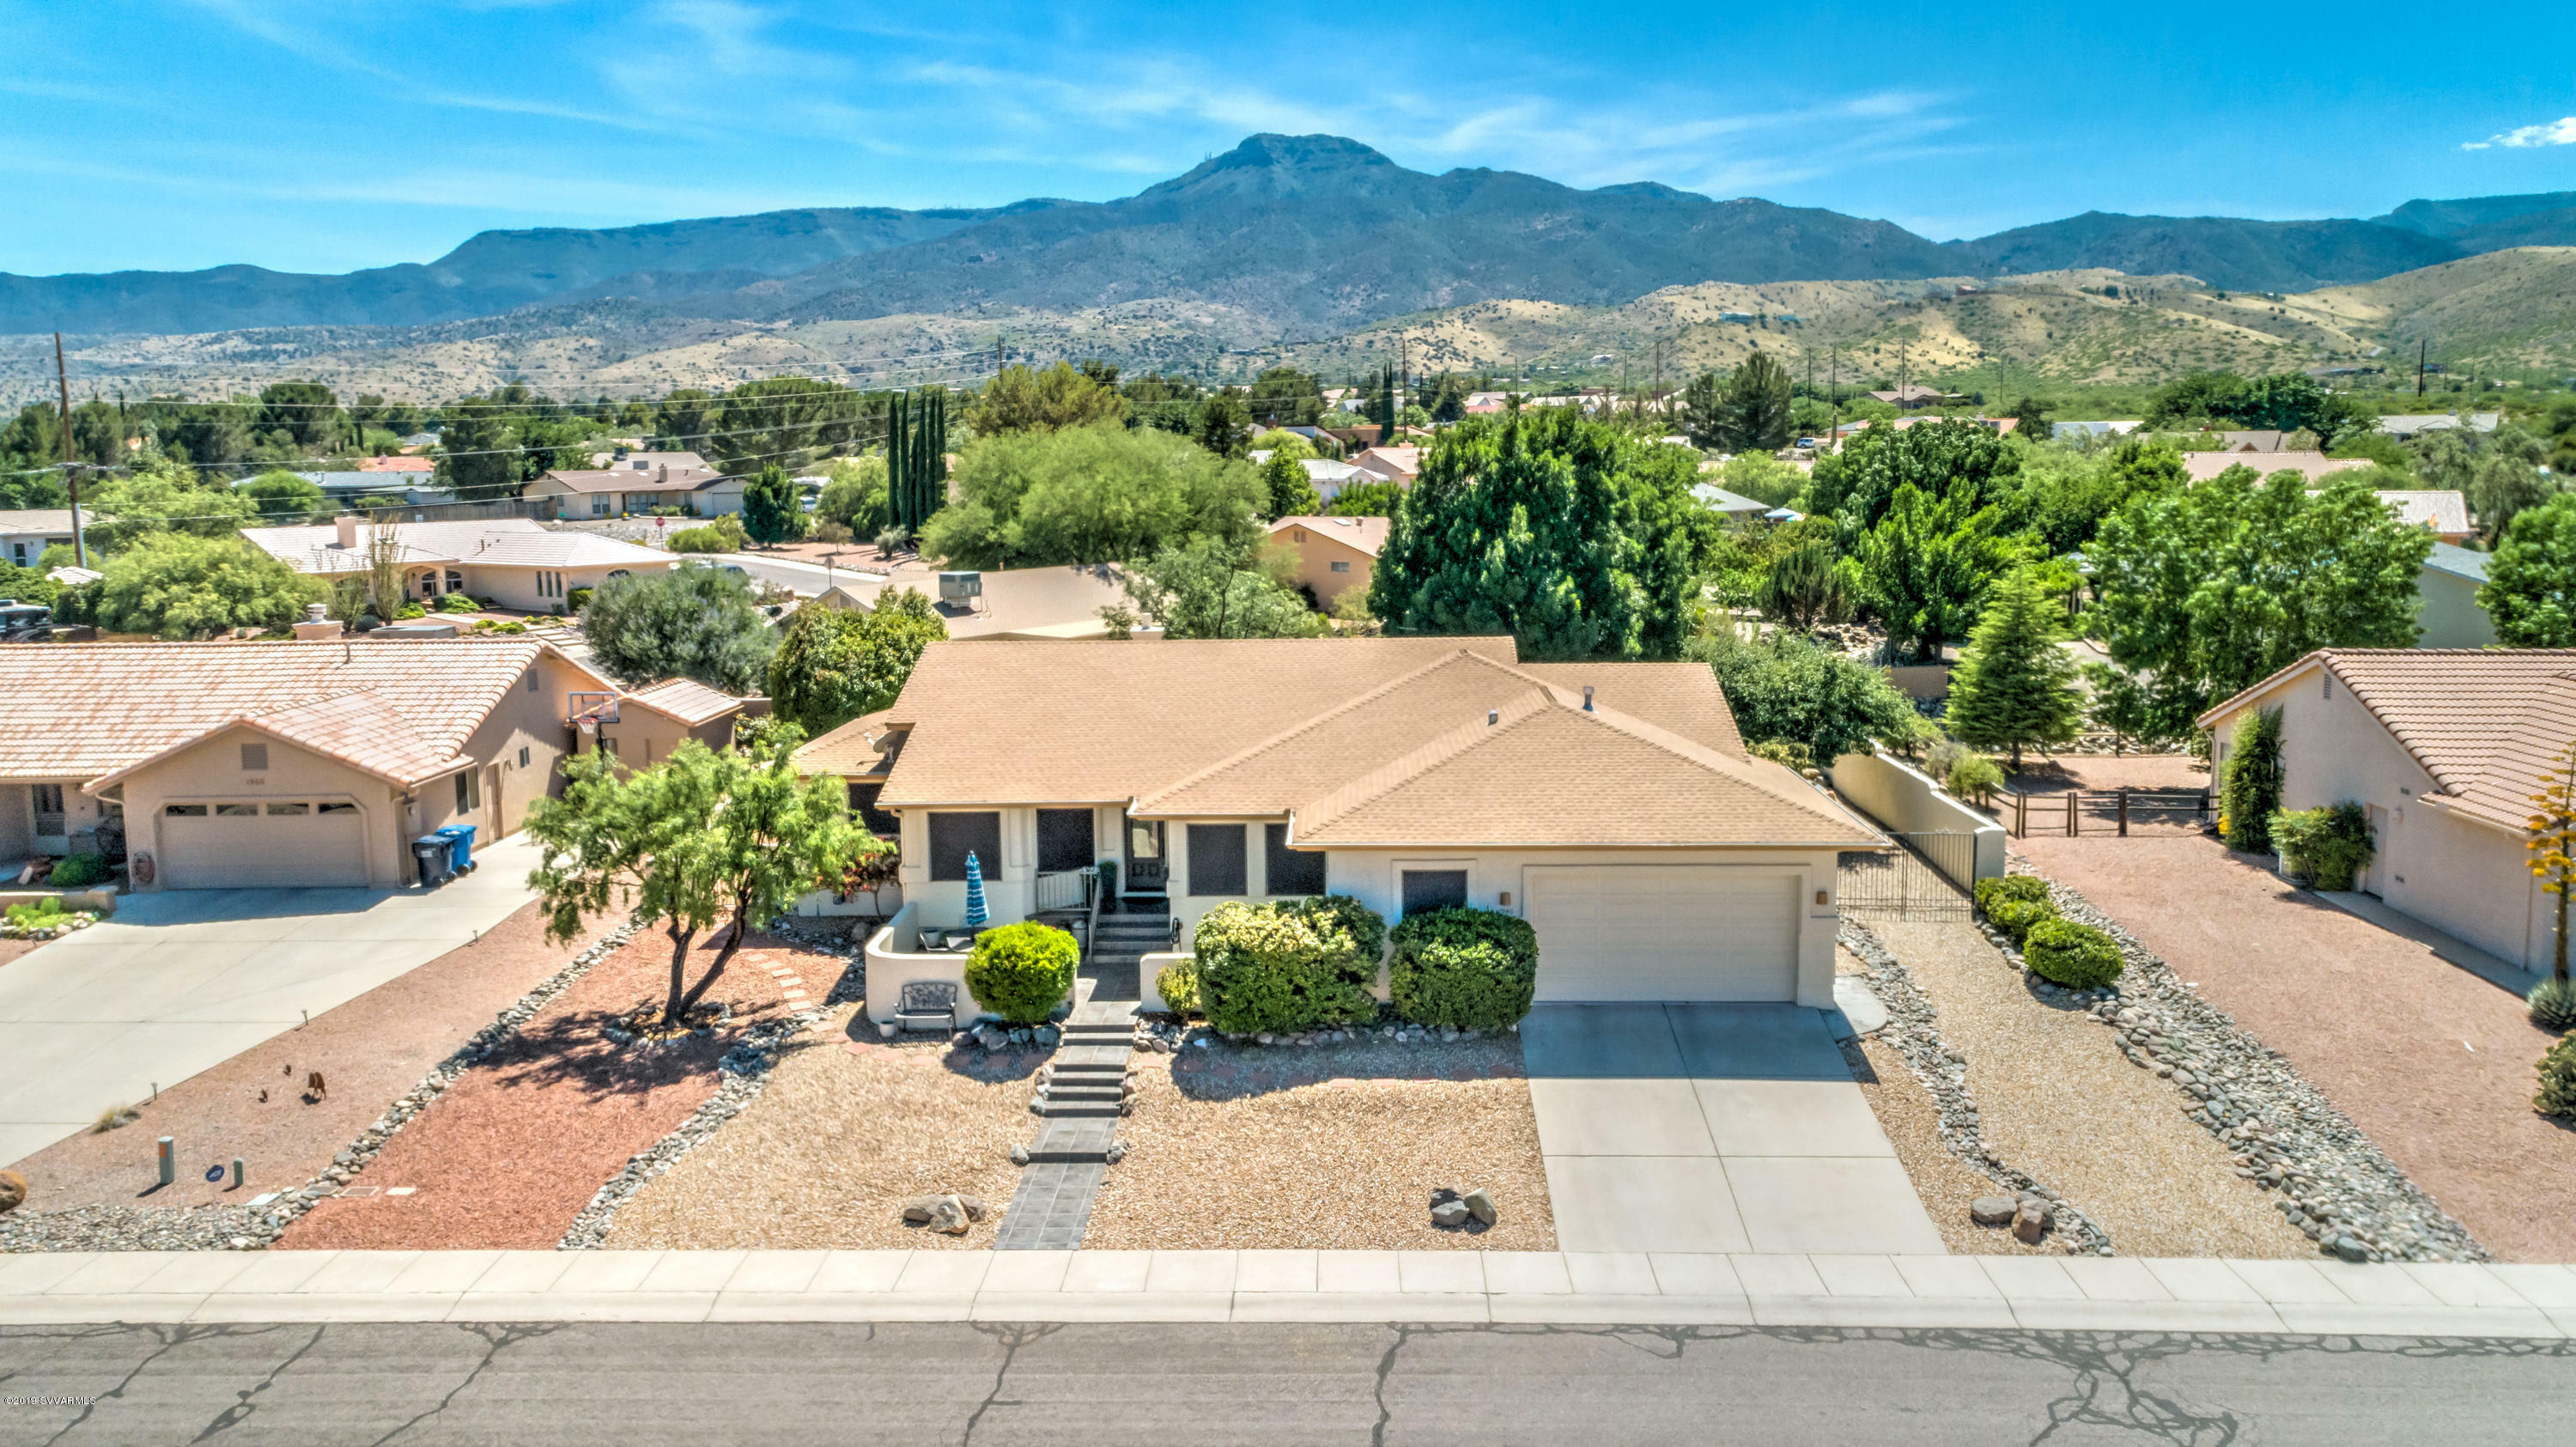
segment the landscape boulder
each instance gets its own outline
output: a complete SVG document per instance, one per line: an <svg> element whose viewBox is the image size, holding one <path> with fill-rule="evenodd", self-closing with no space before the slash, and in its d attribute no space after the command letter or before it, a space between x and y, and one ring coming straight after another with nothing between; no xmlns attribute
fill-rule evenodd
<svg viewBox="0 0 2576 1447"><path fill-rule="evenodd" d="M1453 1228L1463 1226L1470 1217L1469 1209L1463 1201L1452 1199L1435 1204L1431 1209L1431 1219L1435 1226Z"/></svg>
<svg viewBox="0 0 2576 1447"><path fill-rule="evenodd" d="M1976 1224L1987 1226L2002 1226L2011 1224L2019 1210L2019 1202L2012 1197L1997 1195L1988 1195L1975 1198L1969 1206L1972 1219Z"/></svg>
<svg viewBox="0 0 2576 1447"><path fill-rule="evenodd" d="M13 1210L23 1203L27 1195L27 1184L24 1176L12 1171L0 1170L0 1215Z"/></svg>
<svg viewBox="0 0 2576 1447"><path fill-rule="evenodd" d="M1480 1187L1467 1191L1461 1200L1474 1219L1487 1226L1495 1224L1497 1217L1496 1205L1488 1191Z"/></svg>
<svg viewBox="0 0 2576 1447"><path fill-rule="evenodd" d="M964 1235L968 1232L970 1219L961 1201L955 1197L940 1198L929 1219L928 1225L931 1230L949 1235Z"/></svg>
<svg viewBox="0 0 2576 1447"><path fill-rule="evenodd" d="M2052 1213L2046 1202L2036 1199L2025 1199L2019 1203L2013 1226L2015 1237L2026 1244L2038 1244L2052 1223Z"/></svg>

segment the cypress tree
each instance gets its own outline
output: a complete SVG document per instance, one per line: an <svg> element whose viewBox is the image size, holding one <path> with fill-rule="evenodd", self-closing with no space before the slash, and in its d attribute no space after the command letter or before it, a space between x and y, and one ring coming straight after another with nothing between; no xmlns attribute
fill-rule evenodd
<svg viewBox="0 0 2576 1447"><path fill-rule="evenodd" d="M892 524L907 533L917 525L911 514L907 462L906 395L898 391L888 398L888 431L887 429L889 505Z"/></svg>

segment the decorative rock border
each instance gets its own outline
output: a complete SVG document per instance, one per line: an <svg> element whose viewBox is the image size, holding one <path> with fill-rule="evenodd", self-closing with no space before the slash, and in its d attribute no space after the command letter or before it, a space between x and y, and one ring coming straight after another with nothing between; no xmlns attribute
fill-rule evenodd
<svg viewBox="0 0 2576 1447"><path fill-rule="evenodd" d="M2119 1047L2132 1064L2173 1081L2185 1096L2181 1111L2235 1152L2236 1174L2283 1195L2275 1206L2325 1253L2350 1261L2490 1261L2493 1255L2373 1144L2362 1130L2280 1054L2265 1046L2227 1014L2185 987L2168 964L2077 891L2049 879L2050 894L2061 916L2100 928L2119 944L2127 963L2119 982L2104 991L2063 993L2070 998L2090 1000L2090 1017L2118 1032ZM2009 869L2044 879L2025 857L2012 855ZM2011 961L2023 965L2007 939L1998 942Z"/></svg>
<svg viewBox="0 0 2576 1447"><path fill-rule="evenodd" d="M717 1062L723 1080L714 1094L672 1131L635 1156L603 1186L569 1226L557 1250L601 1249L620 1209L652 1179L668 1171L685 1154L719 1130L762 1094L785 1043L823 1019L836 1006L865 999L865 961L863 947L844 941L808 940L786 927L784 920L774 923L768 932L798 940L816 951L844 956L850 961L820 1005L753 1026Z"/></svg>
<svg viewBox="0 0 2576 1447"><path fill-rule="evenodd" d="M1970 1168L2008 1188L2016 1197L2035 1196L2049 1203L2059 1244L2070 1255L2115 1255L2115 1249L2106 1230L2035 1177L2010 1165L1980 1138L1980 1114L1967 1089L1965 1057L1952 1050L1938 1032L1937 1011L1903 965L1866 925L1845 917L1840 926L1838 942L1865 966L1872 990L1887 1009L1891 1020L1877 1035L1900 1054L1932 1098L1939 1116L1937 1135L1945 1149Z"/></svg>
<svg viewBox="0 0 2576 1447"><path fill-rule="evenodd" d="M632 920L597 941L505 1009L397 1100L312 1180L261 1205L194 1207L87 1207L25 1218L0 1216L0 1252L261 1249L273 1243L285 1229L323 1199L333 1195L380 1152L390 1138L449 1088L462 1074L497 1049L542 1008L632 938L641 926Z"/></svg>

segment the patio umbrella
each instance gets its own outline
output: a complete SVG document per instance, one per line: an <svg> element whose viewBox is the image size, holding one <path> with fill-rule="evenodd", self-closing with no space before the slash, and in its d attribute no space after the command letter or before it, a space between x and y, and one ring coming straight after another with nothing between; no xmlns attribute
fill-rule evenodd
<svg viewBox="0 0 2576 1447"><path fill-rule="evenodd" d="M963 928L971 930L985 926L989 918L979 861L975 853L970 850L966 859L966 902Z"/></svg>

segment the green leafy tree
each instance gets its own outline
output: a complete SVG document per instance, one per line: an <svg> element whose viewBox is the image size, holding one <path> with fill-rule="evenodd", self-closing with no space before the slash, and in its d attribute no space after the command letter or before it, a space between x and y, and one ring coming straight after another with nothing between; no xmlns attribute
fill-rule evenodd
<svg viewBox="0 0 2576 1447"><path fill-rule="evenodd" d="M353 438L334 392L327 386L313 381L284 381L268 385L259 393L257 417L253 425L258 441L276 450L282 456L298 460L329 455Z"/></svg>
<svg viewBox="0 0 2576 1447"><path fill-rule="evenodd" d="M2133 674L2153 677L2149 703L2152 731L2167 737L2187 736L2200 712L2312 650L2329 647L2407 647L2416 640L2417 576L2433 540L2429 532L2398 523L2367 486L2337 479L2311 497L2302 474L2284 470L2265 483L2249 467L2231 467L2218 478L2183 492L2140 495L2106 521L2088 553L2097 601L2091 616L2114 661Z"/></svg>
<svg viewBox="0 0 2576 1447"><path fill-rule="evenodd" d="M1852 553L1866 600L1886 622L1890 639L1908 642L1916 659L1937 662L1947 641L1964 636L1975 621L1990 584L2016 560L2016 550L2003 533L2000 507L1975 505L1964 487L1937 498L1910 483L1898 487L1885 514L1872 529L1861 535Z"/></svg>
<svg viewBox="0 0 2576 1447"><path fill-rule="evenodd" d="M1283 449L1272 454L1262 468L1262 477L1267 496L1265 516L1273 520L1283 517L1320 515L1323 507L1322 499L1312 480L1298 458L1290 455Z"/></svg>
<svg viewBox="0 0 2576 1447"><path fill-rule="evenodd" d="M2561 494L2516 516L2492 556L2477 600L2492 621L2500 642L2518 648L2576 648L2576 494Z"/></svg>
<svg viewBox="0 0 2576 1447"><path fill-rule="evenodd" d="M317 484L292 472L279 469L235 485L234 492L249 501L262 522L283 524L300 522L328 512L328 499Z"/></svg>
<svg viewBox="0 0 2576 1447"><path fill-rule="evenodd" d="M583 631L597 661L618 681L631 687L675 677L689 678L723 692L747 696L761 687L776 640L775 630L756 603L750 583L742 576L717 566L686 561L674 570L607 579L597 586L583 615Z"/></svg>
<svg viewBox="0 0 2576 1447"><path fill-rule="evenodd" d="M1892 685L1883 671L1793 632L1774 631L1756 642L1746 642L1727 629L1691 640L1690 657L1711 665L1747 744L1784 743L1804 746L1819 765L1827 765L1844 754L1867 751L1874 743L1900 745L1913 736L1918 720L1910 701Z"/></svg>
<svg viewBox="0 0 2576 1447"><path fill-rule="evenodd" d="M1140 612L1157 623L1169 639L1316 637L1327 630L1321 617L1308 609L1301 597L1252 563L1238 546L1218 540L1205 540L1179 547L1168 547L1130 569L1121 585Z"/></svg>
<svg viewBox="0 0 2576 1447"><path fill-rule="evenodd" d="M524 484L517 453L509 451L523 444L516 426L497 397L465 397L446 421L434 454L437 479L456 491L460 501L488 500L517 495Z"/></svg>
<svg viewBox="0 0 2576 1447"><path fill-rule="evenodd" d="M888 484L888 470L884 457L874 455L863 458L837 460L832 466L814 515L819 519L840 524L858 539L872 539L892 522Z"/></svg>
<svg viewBox="0 0 2576 1447"><path fill-rule="evenodd" d="M1349 516L1394 517L1407 489L1392 481L1348 482L1336 494L1329 506L1327 516Z"/></svg>
<svg viewBox="0 0 2576 1447"><path fill-rule="evenodd" d="M2257 708L2239 716L2225 761L2220 793L2224 840L2231 849L2262 854L2272 849L2270 830L2272 817L2280 808L2285 779L2282 757L2283 710Z"/></svg>
<svg viewBox="0 0 2576 1447"><path fill-rule="evenodd" d="M2188 485L2188 472L2180 450L2168 442L2125 437L2104 450L2082 452L2054 447L2026 449L2016 478L2017 514L2026 517L2050 553L2065 554L2089 545L2103 519L2140 492L2177 492Z"/></svg>
<svg viewBox="0 0 2576 1447"><path fill-rule="evenodd" d="M566 761L564 793L532 802L525 829L542 851L528 882L546 908L549 938L564 943L580 936L586 918L617 909L661 928L671 943L670 977L661 1018L678 1023L723 973L750 930L789 910L804 895L839 882L864 862L893 848L850 821L843 781L825 774L799 779L793 755L803 736L791 727L771 731L755 754L712 751L695 739L683 741L663 763L638 771L620 770L613 756L595 750ZM698 936L731 919L714 959L693 987L686 982L687 960Z"/></svg>
<svg viewBox="0 0 2576 1447"><path fill-rule="evenodd" d="M944 621L923 594L905 587L881 595L872 611L805 606L792 615L767 666L767 689L775 714L817 736L861 715L892 705L925 647L948 636Z"/></svg>
<svg viewBox="0 0 2576 1447"><path fill-rule="evenodd" d="M1082 428L978 438L962 452L955 480L957 500L934 518L922 538L923 551L960 567L990 569L1118 562L1141 558L1200 537L1222 539L1239 549L1249 547L1261 532L1256 517L1268 500L1261 474L1247 463L1217 458L1184 438L1155 429Z"/></svg>
<svg viewBox="0 0 2576 1447"><path fill-rule="evenodd" d="M134 471L102 483L86 498L93 515L87 527L91 549L113 553L154 534L174 533L213 538L232 537L253 515L253 500L232 489L203 486L189 467L172 461L139 465Z"/></svg>
<svg viewBox="0 0 2576 1447"><path fill-rule="evenodd" d="M2025 395L1999 415L2016 419L2016 433L2035 444L2050 441L2053 434L2052 416L2053 404L2041 398Z"/></svg>
<svg viewBox="0 0 2576 1447"><path fill-rule="evenodd" d="M1254 379L1244 398L1249 415L1266 426L1295 425L1315 425L1322 418L1323 402L1321 387L1316 376L1286 366L1267 369Z"/></svg>
<svg viewBox="0 0 2576 1447"><path fill-rule="evenodd" d="M2331 447L2346 436L2376 428L2377 414L2349 394L2332 393L2314 378L2294 372L2249 379L2233 372L2190 373L2157 390L2147 409L2144 426L2151 431L2215 420L2244 429L2314 432L2323 446Z"/></svg>
<svg viewBox="0 0 2576 1447"><path fill-rule="evenodd" d="M806 529L800 493L794 479L782 468L772 463L762 469L744 485L742 523L749 538L757 544L770 545L799 540Z"/></svg>
<svg viewBox="0 0 2576 1447"><path fill-rule="evenodd" d="M978 437L1013 432L1085 426L1120 419L1126 407L1113 383L1106 385L1066 362L1059 361L1041 371L1028 366L1008 366L984 386L964 412L964 420Z"/></svg>
<svg viewBox="0 0 2576 1447"><path fill-rule="evenodd" d="M1951 680L1945 722L1953 736L1978 749L2009 749L2013 768L2020 768L2023 748L2060 746L2075 739L2082 721L2082 697L2076 685L2077 664L2058 644L2057 609L2026 570L2009 574L1996 584Z"/></svg>
<svg viewBox="0 0 2576 1447"><path fill-rule="evenodd" d="M1250 416L1240 395L1230 390L1220 389L1206 400L1200 410L1197 438L1201 446L1214 455L1231 459L1242 457L1247 449L1246 442L1250 434Z"/></svg>
<svg viewBox="0 0 2576 1447"><path fill-rule="evenodd" d="M1992 503L2008 509L1996 531L2018 532L2023 522L2018 486L2024 450L1970 420L1926 421L1901 430L1878 424L1853 435L1840 450L1817 459L1809 487L1807 512L1835 515L1848 539L1875 527L1889 509L1899 488L1910 485L1938 500L1962 494L1971 513Z"/></svg>
<svg viewBox="0 0 2576 1447"><path fill-rule="evenodd" d="M320 584L240 538L208 538L175 533L146 534L106 560L96 594L95 617L99 627L107 632L148 634L165 642L209 638L243 627L272 628L289 625L321 592Z"/></svg>

